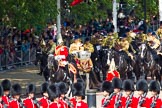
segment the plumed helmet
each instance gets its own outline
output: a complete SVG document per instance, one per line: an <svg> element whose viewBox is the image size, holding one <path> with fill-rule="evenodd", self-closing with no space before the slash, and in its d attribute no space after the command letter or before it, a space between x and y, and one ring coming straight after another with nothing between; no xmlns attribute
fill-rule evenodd
<svg viewBox="0 0 162 108"><path fill-rule="evenodd" d="M13 96L16 95L21 95L22 91L22 89L20 85L20 84L17 83L17 84L12 85L11 93Z"/></svg>
<svg viewBox="0 0 162 108"><path fill-rule="evenodd" d="M72 87L72 92L73 96L85 96L85 88L82 83L76 82L78 83L74 83Z"/></svg>
<svg viewBox="0 0 162 108"><path fill-rule="evenodd" d="M138 91L142 90L141 91L147 92L148 90L148 85L146 80L145 79L141 79L137 81L136 86L136 90Z"/></svg>
<svg viewBox="0 0 162 108"><path fill-rule="evenodd" d="M153 79L150 83L149 88L150 91L156 91L159 95L160 91L160 86L158 82L154 80Z"/></svg>
<svg viewBox="0 0 162 108"><path fill-rule="evenodd" d="M114 79L113 77L112 83L114 90L115 88L122 89L122 80L120 79L115 77Z"/></svg>
<svg viewBox="0 0 162 108"><path fill-rule="evenodd" d="M36 91L36 86L33 84L29 84L26 89L26 93L28 94L31 93L35 93Z"/></svg>
<svg viewBox="0 0 162 108"><path fill-rule="evenodd" d="M0 97L4 96L3 95L3 88L0 84Z"/></svg>
<svg viewBox="0 0 162 108"><path fill-rule="evenodd" d="M125 79L122 85L123 90L128 91L134 91L134 86L133 81L132 81L129 79L126 80Z"/></svg>
<svg viewBox="0 0 162 108"><path fill-rule="evenodd" d="M59 89L58 84L53 84L49 86L47 90L48 96L49 94L49 99L52 101L54 101L52 100L60 96L60 92Z"/></svg>
<svg viewBox="0 0 162 108"><path fill-rule="evenodd" d="M3 88L4 91L9 91L11 88L11 84L10 80L6 79L2 81L1 84Z"/></svg>
<svg viewBox="0 0 162 108"><path fill-rule="evenodd" d="M111 94L113 92L113 88L112 83L108 81L104 81L102 84L102 89L101 87L102 91L105 91Z"/></svg>
<svg viewBox="0 0 162 108"><path fill-rule="evenodd" d="M44 82L41 86L41 92L42 94L48 91L47 90L47 89L49 85L47 82Z"/></svg>
<svg viewBox="0 0 162 108"><path fill-rule="evenodd" d="M67 86L64 82L60 82L59 81L58 86L60 90L61 95L62 94L66 94L67 92Z"/></svg>

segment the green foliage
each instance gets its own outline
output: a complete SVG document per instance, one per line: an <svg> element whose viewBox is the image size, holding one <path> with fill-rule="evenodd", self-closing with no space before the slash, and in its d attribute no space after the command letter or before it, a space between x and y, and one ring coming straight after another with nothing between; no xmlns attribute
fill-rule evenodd
<svg viewBox="0 0 162 108"><path fill-rule="evenodd" d="M0 19L4 20L3 21L3 24L6 24L12 26L16 26L22 29L24 29L28 28L32 26L39 28L39 29L44 27L49 19L56 20L56 15L57 17L58 12L56 4L57 0L1 0L0 5ZM60 10L62 14L62 19L67 18L74 19L77 24L83 24L87 23L90 19L103 18L109 17L108 16L108 9L110 14L111 12L112 14L112 1L114 0L91 0L90 4L83 2L80 4L73 7L70 7L70 12L65 12L65 10L63 7L64 0L61 0L62 9ZM143 5L143 0L124 0L128 5L129 6L128 10L133 6L135 6L136 16L140 18L144 18ZM156 15L158 12L158 1L152 0L146 0L147 10L147 18L152 15ZM73 0L68 0L66 1L70 4ZM121 0L117 0L118 3Z"/></svg>

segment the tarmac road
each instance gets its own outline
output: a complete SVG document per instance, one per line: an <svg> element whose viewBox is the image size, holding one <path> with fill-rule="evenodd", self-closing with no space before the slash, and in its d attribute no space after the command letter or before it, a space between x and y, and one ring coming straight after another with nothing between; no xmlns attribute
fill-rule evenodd
<svg viewBox="0 0 162 108"><path fill-rule="evenodd" d="M37 93L40 93L40 85L44 82L44 78L43 77L36 74L37 72L38 74L38 67L29 66L31 67L27 67L13 70L4 71L0 71L0 83L3 79L7 79L11 80L12 84L17 83L21 84L21 85L23 89L23 94L25 94L25 89L27 85L27 84L32 83L36 85L37 87ZM97 95L96 100L97 108L102 108L100 107L101 105L101 100L103 97L101 93L102 92L98 92L97 94L96 92L96 97ZM161 93L159 97L162 98L162 90ZM150 92L149 91L148 96L150 96ZM136 95L137 95L136 91L135 94ZM40 96L39 94L38 99Z"/></svg>

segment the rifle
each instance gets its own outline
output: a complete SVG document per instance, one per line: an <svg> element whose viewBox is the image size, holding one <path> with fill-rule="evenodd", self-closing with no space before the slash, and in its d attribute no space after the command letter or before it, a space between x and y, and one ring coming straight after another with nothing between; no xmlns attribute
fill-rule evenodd
<svg viewBox="0 0 162 108"><path fill-rule="evenodd" d="M106 102L105 100L102 106L103 108L107 106L109 103L111 99L115 94L116 93L112 93L109 97L110 98L106 99Z"/></svg>
<svg viewBox="0 0 162 108"><path fill-rule="evenodd" d="M24 104L21 98L20 97L18 101L20 105L20 108L26 108L24 105Z"/></svg>
<svg viewBox="0 0 162 108"><path fill-rule="evenodd" d="M132 101L132 100L134 93L133 91L130 96L129 97L129 98L126 102L126 108L128 108Z"/></svg>
<svg viewBox="0 0 162 108"><path fill-rule="evenodd" d="M40 104L38 100L36 100L35 96L33 99L33 103L37 105L38 108L40 108Z"/></svg>
<svg viewBox="0 0 162 108"><path fill-rule="evenodd" d="M3 107L4 108L8 108L8 106L2 99L1 103Z"/></svg>
<svg viewBox="0 0 162 108"><path fill-rule="evenodd" d="M119 108L117 107L121 106L121 100L120 100L122 96L122 93L120 92L119 96L115 104L116 108Z"/></svg>
<svg viewBox="0 0 162 108"><path fill-rule="evenodd" d="M70 108L74 108L74 106L69 100L66 96L64 99L67 104Z"/></svg>
<svg viewBox="0 0 162 108"><path fill-rule="evenodd" d="M145 92L142 97L142 98L138 103L140 107L142 105L147 94L147 92Z"/></svg>
<svg viewBox="0 0 162 108"><path fill-rule="evenodd" d="M151 102L150 108L155 108L157 99L159 98L159 95L157 95L152 103Z"/></svg>

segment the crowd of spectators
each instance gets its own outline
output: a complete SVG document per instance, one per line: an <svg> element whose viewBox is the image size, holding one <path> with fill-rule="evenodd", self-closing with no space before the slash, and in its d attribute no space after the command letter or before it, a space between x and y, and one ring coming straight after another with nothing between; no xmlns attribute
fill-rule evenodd
<svg viewBox="0 0 162 108"><path fill-rule="evenodd" d="M56 24L53 22L49 23L48 23L46 28L44 29L42 33L39 34L39 36L37 36L33 33L35 33L35 30L32 28L22 31L19 30L15 27L0 26L0 70L2 70L2 66L3 64L8 65L8 64L12 64L15 62L28 60L25 58L30 58L28 57L23 57L22 59L22 53L23 51L23 56L28 55L29 51L30 50L37 47L39 43L42 38L47 42L50 36L54 37L54 39L55 43L57 41L56 32ZM69 20L67 19L62 23L61 32L63 38L65 43L65 45L69 47L72 39L73 39L74 35L77 35L82 39L83 43L86 37L92 38L90 37L93 35L97 35L106 36L110 30L111 31L114 27L112 22L112 18L109 18L105 19L93 19L86 23L87 24L79 25L75 24L75 20ZM129 28L128 27L135 30L139 25L141 20L136 19L132 17L125 17L119 18L118 16L118 28L119 34L120 36L123 35L119 33L122 33L123 33L125 28ZM150 25L154 25L155 23L159 21L154 19L156 18L153 18L150 23L147 24ZM7 67L5 68L9 68L11 67Z"/></svg>

